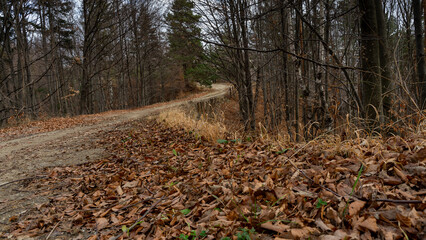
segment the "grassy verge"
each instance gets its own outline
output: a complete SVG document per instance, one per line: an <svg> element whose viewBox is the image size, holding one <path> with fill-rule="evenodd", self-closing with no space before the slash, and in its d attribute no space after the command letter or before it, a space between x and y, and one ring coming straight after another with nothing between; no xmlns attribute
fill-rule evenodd
<svg viewBox="0 0 426 240"><path fill-rule="evenodd" d="M219 116L214 116L209 118L202 116L198 119L196 119L189 114L180 109L175 109L162 113L157 116L157 121L164 124L169 127L173 128L178 127L183 128L189 132L193 132L196 136L200 137L202 136L209 141L213 142L217 140L225 137L227 130L223 122Z"/></svg>

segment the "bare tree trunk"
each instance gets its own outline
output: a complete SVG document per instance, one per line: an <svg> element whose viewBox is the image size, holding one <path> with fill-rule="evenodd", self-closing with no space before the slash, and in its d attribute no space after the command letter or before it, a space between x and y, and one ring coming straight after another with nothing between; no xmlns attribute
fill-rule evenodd
<svg viewBox="0 0 426 240"><path fill-rule="evenodd" d="M300 59L297 59L295 63L296 75L294 83L294 92L295 90L294 97L294 122L296 141L299 141L299 88L299 84L301 84L303 79L302 78L302 63ZM301 49L300 45L302 28L302 23L300 18L300 14L296 14L295 31L295 42L294 40L295 48L295 52L297 55L301 55ZM300 7L302 4L302 0L298 0L296 7Z"/></svg>
<svg viewBox="0 0 426 240"><path fill-rule="evenodd" d="M420 93L418 96L418 101L420 109L426 109L426 98L425 94L426 90L425 67L424 52L424 42L422 28L422 18L423 14L422 13L421 0L413 0L414 22L415 31L416 49L416 53L417 75L418 81L417 88Z"/></svg>
<svg viewBox="0 0 426 240"><path fill-rule="evenodd" d="M26 75L25 86L24 84L23 89L27 87L28 87L27 92L28 96L26 96L27 101L26 106L27 104L28 113L30 117L34 117L36 116L35 109L35 101L34 84L31 79L32 79L31 71L30 66L30 53L27 34L26 25L27 24L21 24L22 26L22 40L24 47L23 51L23 55L24 67ZM23 17L24 18L20 20L25 23L26 19Z"/></svg>
<svg viewBox="0 0 426 240"><path fill-rule="evenodd" d="M127 98L126 93L125 77L124 62L124 50L123 43L124 39L123 32L122 17L120 13L120 9L119 6L121 1L115 0L114 2L116 14L116 16L118 20L119 42L119 49L120 53L119 54L120 68L120 72L119 74L120 76L118 80L120 86L122 84L121 90L122 94L119 98L123 101L122 105L122 108L125 108L125 103ZM135 11L136 10L132 9L132 16ZM138 42L137 37L135 37L135 41ZM137 47L136 51L139 51ZM136 26L135 22L133 25ZM134 21L136 20L133 17ZM133 91L133 89L130 90Z"/></svg>
<svg viewBox="0 0 426 240"><path fill-rule="evenodd" d="M320 68L316 74L316 84L319 91L320 109L320 120L322 128L329 127L330 122L330 118L328 110L328 101L326 91L327 80L326 79L325 71L323 71L322 67L318 67ZM320 35L324 38L329 38L325 36L326 34L326 25L322 24L322 20L325 19L325 4L328 4L320 1L320 9L319 18L320 20L318 24L320 24ZM325 49L318 42L319 54L318 59L322 62L326 62L326 56Z"/></svg>
<svg viewBox="0 0 426 240"><path fill-rule="evenodd" d="M330 15L330 6L334 0L332 0L330 3L330 0L326 0L325 5L325 9L326 21L324 31L324 40L327 45L329 45L330 33L331 18ZM329 69L327 65L325 68L324 84L325 90L325 98L328 103L329 100L329 90L328 92L329 84ZM328 58L325 58L325 63L328 64Z"/></svg>
<svg viewBox="0 0 426 240"><path fill-rule="evenodd" d="M390 59L387 40L388 38L386 30L386 26L384 17L384 13L381 0L375 0L377 22L378 38L379 36L380 68L382 89L383 113L385 116L389 116L389 111L391 108L391 101L392 99L390 91L391 89L391 76L390 69L389 63L390 65L389 59Z"/></svg>
<svg viewBox="0 0 426 240"><path fill-rule="evenodd" d="M247 31L246 20L243 20L248 17L246 13L248 10L248 8L246 0L239 0L240 20L240 25L241 29L243 46L245 50L244 51L243 59L244 63L243 64L244 78L243 82L244 82L245 95L247 104L248 121L245 128L247 129L254 130L255 128L255 120L254 111L253 94L251 76L250 69L249 54L248 47L249 49Z"/></svg>
<svg viewBox="0 0 426 240"><path fill-rule="evenodd" d="M89 0L83 0L83 32L84 36L83 43L83 52L82 75L80 93L80 110L81 114L88 114L94 112L93 93L93 82L95 71L100 74L105 67L93 63L102 56L107 43L98 42L99 33L102 26L104 15L109 3L105 1Z"/></svg>
<svg viewBox="0 0 426 240"><path fill-rule="evenodd" d="M26 112L27 110L27 95L25 79L23 75L23 71L24 67L22 63L23 59L24 51L23 53L24 46L22 33L21 26L22 22L19 16L21 14L22 10L22 4L21 6L18 1L14 3L15 22L15 26L17 47L16 52L17 50L17 81L16 85L19 90L20 87L21 91L19 97L21 101L21 105L20 108L25 110Z"/></svg>
<svg viewBox="0 0 426 240"><path fill-rule="evenodd" d="M87 0L83 0L83 18L84 22L83 25L84 29L83 50L82 73L81 85L80 92L80 114L87 114L92 112L92 103L90 97L91 92L90 75L89 70L90 72L91 55L93 39L94 30L92 24L93 20L90 17L91 14L93 14L93 9L88 4L94 5L94 3Z"/></svg>
<svg viewBox="0 0 426 240"><path fill-rule="evenodd" d="M382 92L380 73L380 47L377 38L378 34L375 2L370 0L359 0L359 5L362 16L361 19L361 58L363 70L362 75L362 93L363 105L365 109L366 117L372 124L373 128L377 123L376 118L382 116L383 109L381 100Z"/></svg>
<svg viewBox="0 0 426 240"><path fill-rule="evenodd" d="M421 89L421 94L422 92L421 98L421 102L423 102L423 104L422 109L426 109L426 77L423 82L420 84L422 84ZM423 16L424 30L424 34L426 34L426 0L423 0ZM426 45L426 36L423 36L424 44L425 47Z"/></svg>
<svg viewBox="0 0 426 240"><path fill-rule="evenodd" d="M282 54L282 75L285 95L284 99L285 115L285 119L289 136L292 138L292 135L290 121L290 111L289 100L288 67L288 54L284 52ZM280 0L280 5L281 25L281 29L282 47L284 51L288 51L288 23L289 25L288 17L288 13L286 9L284 9L284 0Z"/></svg>

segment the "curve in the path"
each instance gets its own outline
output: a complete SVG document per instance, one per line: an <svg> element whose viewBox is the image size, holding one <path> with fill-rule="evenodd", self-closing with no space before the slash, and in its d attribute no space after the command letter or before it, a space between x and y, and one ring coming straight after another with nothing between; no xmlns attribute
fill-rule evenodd
<svg viewBox="0 0 426 240"><path fill-rule="evenodd" d="M71 140L83 143L87 136L99 131L112 128L121 123L143 118L147 116L155 114L168 109L174 108L193 102L197 102L209 100L209 99L222 97L229 93L230 85L226 84L213 84L211 92L198 98L169 103L162 106L145 109L138 109L129 111L123 114L123 113L112 114L105 117L100 122L86 126L79 126L48 132L36 134L29 136L4 142L0 142L0 184L6 180L1 173L4 168L7 161L10 160L16 165L16 156L21 152L29 154L31 155L23 158L27 161L33 162L36 165L41 164L43 159L36 158L37 154L28 152L30 149L42 151L48 150L49 148L59 146L65 150L67 146L63 145L61 140L65 140L66 143ZM16 178L20 178L17 173ZM6 179L10 181L12 179Z"/></svg>
<svg viewBox="0 0 426 240"><path fill-rule="evenodd" d="M124 123L149 116L171 108L175 108L186 104L209 100L209 99L222 97L229 93L230 85L226 84L214 84L210 93L194 99L189 100L175 101L156 107L141 109L137 109L129 111L109 114L104 117L97 123L85 126L76 126L64 129L42 133L16 139L0 142L0 224L13 214L17 214L24 208L23 205L28 204L28 199L31 199L31 193L23 191L17 191L15 184L3 184L30 177L35 176L45 167L64 166L69 166L83 163L100 158L104 156L104 149L100 146L96 146L97 133L101 131L113 130Z"/></svg>

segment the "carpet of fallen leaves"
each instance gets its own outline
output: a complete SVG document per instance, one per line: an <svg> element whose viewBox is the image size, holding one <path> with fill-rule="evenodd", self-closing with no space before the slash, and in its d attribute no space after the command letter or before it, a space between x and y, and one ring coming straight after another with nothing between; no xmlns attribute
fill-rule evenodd
<svg viewBox="0 0 426 240"><path fill-rule="evenodd" d="M54 239L233 239L237 240L264 239L424 239L426 230L426 152L424 136L402 139L396 136L385 141L355 140L338 143L325 139L285 149L278 149L259 140L226 139L213 144L184 130L167 128L154 121L137 122L133 130L115 130L107 133L100 144L106 145L111 156L102 160L78 166L46 169L47 178L35 180L25 187L38 189L39 194L50 195L50 202L39 206L28 215L11 217L12 229L8 236L14 238L40 237Z"/></svg>

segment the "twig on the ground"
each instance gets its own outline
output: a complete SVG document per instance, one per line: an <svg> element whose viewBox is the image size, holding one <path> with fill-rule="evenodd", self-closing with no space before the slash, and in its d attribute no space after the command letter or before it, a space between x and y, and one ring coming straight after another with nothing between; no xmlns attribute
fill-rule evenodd
<svg viewBox="0 0 426 240"><path fill-rule="evenodd" d="M322 136L323 135L321 135L310 141L305 144L291 155L287 160L290 164L306 178L315 184L316 184L314 180L308 176L307 175L304 171L300 169L295 165L291 159L304 149L311 143ZM336 196L340 198L343 198L343 196L342 196L336 192L326 187L321 184L318 184L320 187L330 192Z"/></svg>
<svg viewBox="0 0 426 240"><path fill-rule="evenodd" d="M0 184L0 187L2 187L16 182L28 180L37 179L47 178L47 176L32 176L34 177L29 177L15 180L3 183Z"/></svg>
<svg viewBox="0 0 426 240"><path fill-rule="evenodd" d="M367 202L388 202L398 204L421 204L422 202L422 200L409 200L391 199L375 199L373 200L362 197L354 196L355 197L359 200Z"/></svg>
<svg viewBox="0 0 426 240"><path fill-rule="evenodd" d="M124 210L130 207L132 207L139 204L150 200L154 198L153 197L149 197L149 198L142 200L141 200L137 202L123 207L118 210Z"/></svg>
<svg viewBox="0 0 426 240"><path fill-rule="evenodd" d="M46 240L48 240L51 235L57 227L62 220L63 219L63 215L61 218L55 225L46 238Z"/></svg>
<svg viewBox="0 0 426 240"><path fill-rule="evenodd" d="M315 184L316 184L315 181L311 178L308 176L307 175L304 171L300 169L289 159L288 158L288 162L290 162L290 164L306 178L310 181L314 183ZM318 185L322 188L330 192L336 196L340 198L345 198L336 192L326 187L321 184L317 184Z"/></svg>
<svg viewBox="0 0 426 240"><path fill-rule="evenodd" d="M139 219L132 225L128 228L128 232L130 232L135 226L139 224L141 220L153 210L156 206L157 205L165 198L165 195L163 195L160 199L151 206ZM114 240L115 240L122 236L123 232L122 232L115 237L111 239Z"/></svg>
<svg viewBox="0 0 426 240"><path fill-rule="evenodd" d="M155 194L148 188L144 185L143 186L144 188L153 195Z"/></svg>

